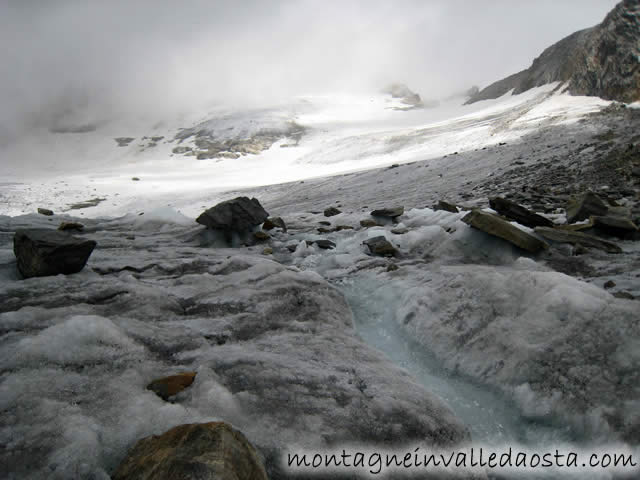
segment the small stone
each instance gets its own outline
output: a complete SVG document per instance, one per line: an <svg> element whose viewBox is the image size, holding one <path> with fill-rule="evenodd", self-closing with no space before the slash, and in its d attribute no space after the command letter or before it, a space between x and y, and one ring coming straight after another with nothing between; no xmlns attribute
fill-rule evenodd
<svg viewBox="0 0 640 480"><path fill-rule="evenodd" d="M612 280L608 280L608 281L604 283L603 288L606 289L610 289L616 286L616 283Z"/></svg>
<svg viewBox="0 0 640 480"><path fill-rule="evenodd" d="M54 213L52 210L45 208L38 208L37 211L39 214L47 216L51 216L55 214Z"/></svg>
<svg viewBox="0 0 640 480"><path fill-rule="evenodd" d="M375 220L369 219L363 219L365 220L361 220L360 223L361 227L366 228L380 226Z"/></svg>
<svg viewBox="0 0 640 480"><path fill-rule="evenodd" d="M346 225L338 225L335 227L335 231L352 230L353 228L352 226Z"/></svg>
<svg viewBox="0 0 640 480"><path fill-rule="evenodd" d="M271 238L269 234L261 230L253 233L253 236L255 240L260 241L265 241Z"/></svg>
<svg viewBox="0 0 640 480"><path fill-rule="evenodd" d="M262 226L263 230L270 230L275 228L279 228L285 232L287 232L287 228L284 220L280 217L270 217L265 220Z"/></svg>
<svg viewBox="0 0 640 480"><path fill-rule="evenodd" d="M398 207L378 209L371 212L371 216L378 217L396 218L404 214L404 209L403 205Z"/></svg>
<svg viewBox="0 0 640 480"><path fill-rule="evenodd" d="M612 295L617 298L624 299L634 300L635 298L632 294L626 291L619 291L612 294Z"/></svg>
<svg viewBox="0 0 640 480"><path fill-rule="evenodd" d="M287 250L288 250L293 253L294 252L295 252L298 246L298 243L294 243L296 244L289 244L286 246Z"/></svg>
<svg viewBox="0 0 640 480"><path fill-rule="evenodd" d="M84 227L84 225L80 223L76 222L63 222L59 225L58 230L63 231L75 230L76 231L83 231Z"/></svg>
<svg viewBox="0 0 640 480"><path fill-rule="evenodd" d="M330 207L324 210L324 215L325 217L329 217L337 215L341 213L342 213L338 208L332 207Z"/></svg>
<svg viewBox="0 0 640 480"><path fill-rule="evenodd" d="M402 235L407 233L410 231L406 228L397 228L391 230L391 233L398 235Z"/></svg>
<svg viewBox="0 0 640 480"><path fill-rule="evenodd" d="M175 395L187 388L192 384L196 376L196 372L185 372L179 374L165 377L154 380L145 387L152 391L165 401L170 397Z"/></svg>
<svg viewBox="0 0 640 480"><path fill-rule="evenodd" d="M132 177L131 180L134 181L140 181L140 178L138 177Z"/></svg>
<svg viewBox="0 0 640 480"><path fill-rule="evenodd" d="M396 265L397 264L392 263L388 265L386 269L387 272L396 271L400 268Z"/></svg>
<svg viewBox="0 0 640 480"><path fill-rule="evenodd" d="M318 223L321 225L330 226L331 224L331 222L327 221L319 221Z"/></svg>
<svg viewBox="0 0 640 480"><path fill-rule="evenodd" d="M439 210L447 211L453 213L458 213L458 208L454 205L443 200L441 200L434 206L434 210L438 211Z"/></svg>
<svg viewBox="0 0 640 480"><path fill-rule="evenodd" d="M273 249L271 247L267 247L263 249L263 255L272 255L273 253Z"/></svg>
<svg viewBox="0 0 640 480"><path fill-rule="evenodd" d="M320 240L311 241L310 244L314 244L318 246L319 248L324 249L333 249L337 246L336 245L335 243L329 240L324 239L320 239Z"/></svg>

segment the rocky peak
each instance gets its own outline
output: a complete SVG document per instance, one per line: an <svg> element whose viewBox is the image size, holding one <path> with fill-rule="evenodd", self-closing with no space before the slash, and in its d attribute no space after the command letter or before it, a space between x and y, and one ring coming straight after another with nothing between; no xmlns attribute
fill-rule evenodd
<svg viewBox="0 0 640 480"><path fill-rule="evenodd" d="M616 100L629 103L640 100L640 0L623 0L609 13L601 24L572 34L546 49L540 56L535 59L529 68L492 84L471 97L467 103L498 97L513 89L515 95L535 87L557 81L567 82L570 93L577 95L597 96L610 100Z"/></svg>

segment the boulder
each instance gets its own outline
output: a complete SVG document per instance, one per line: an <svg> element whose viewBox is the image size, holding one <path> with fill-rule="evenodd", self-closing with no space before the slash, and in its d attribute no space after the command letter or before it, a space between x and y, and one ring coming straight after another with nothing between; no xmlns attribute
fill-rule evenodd
<svg viewBox="0 0 640 480"><path fill-rule="evenodd" d="M383 236L378 236L367 239L363 242L369 249L370 252L375 255L386 256L395 256L397 252L396 248Z"/></svg>
<svg viewBox="0 0 640 480"><path fill-rule="evenodd" d="M494 236L501 238L524 250L534 253L538 252L549 247L547 243L509 223L496 215L479 210L473 210L461 219L466 223L472 227Z"/></svg>
<svg viewBox="0 0 640 480"><path fill-rule="evenodd" d="M190 479L241 480L267 480L267 475L257 452L242 433L223 422L210 422L208 423L179 425L158 436L150 436L139 440L114 473L113 480L167 480Z"/></svg>
<svg viewBox="0 0 640 480"><path fill-rule="evenodd" d="M621 253L622 251L620 247L610 242L602 240L594 236L575 231L570 231L565 229L544 227L537 227L533 230L546 239L561 243L567 243L575 245L579 245L586 247L596 248L611 253Z"/></svg>
<svg viewBox="0 0 640 480"><path fill-rule="evenodd" d="M492 209L493 209L501 215L509 219L531 228L542 226L549 227L553 226L553 222L549 219L535 213L516 203L501 197L495 197L488 200Z"/></svg>
<svg viewBox="0 0 640 480"><path fill-rule="evenodd" d="M196 222L210 228L227 232L245 232L250 230L256 226L261 224L267 219L268 214L264 209L256 198L238 197L220 203L202 213L196 220Z"/></svg>
<svg viewBox="0 0 640 480"><path fill-rule="evenodd" d="M371 216L378 217L395 218L400 216L404 214L404 209L403 205L398 207L378 209L371 212Z"/></svg>
<svg viewBox="0 0 640 480"><path fill-rule="evenodd" d="M572 223L588 219L591 215L601 216L606 215L608 211L608 207L602 199L596 194L592 192L588 192L578 197L570 200L566 208L567 223Z"/></svg>
<svg viewBox="0 0 640 480"><path fill-rule="evenodd" d="M177 394L191 385L195 378L197 372L185 372L178 374L153 380L152 382L148 384L146 388L152 391L164 400L168 400L168 398Z"/></svg>
<svg viewBox="0 0 640 480"><path fill-rule="evenodd" d="M434 206L434 210L442 210L447 211L453 213L458 213L458 208L454 205L443 200L441 200Z"/></svg>
<svg viewBox="0 0 640 480"><path fill-rule="evenodd" d="M40 276L45 276L61 274L73 274L82 270L96 245L95 241L73 236L66 233L50 229L17 229L14 238L14 252L17 259L17 268L25 278Z"/></svg>
<svg viewBox="0 0 640 480"><path fill-rule="evenodd" d="M340 211L340 210L334 207L330 207L324 210L324 215L325 217L329 217L337 215L343 212Z"/></svg>
<svg viewBox="0 0 640 480"><path fill-rule="evenodd" d="M280 217L270 217L265 220L262 226L263 230L271 230L275 228L279 228L286 232L287 232L287 228L284 220Z"/></svg>

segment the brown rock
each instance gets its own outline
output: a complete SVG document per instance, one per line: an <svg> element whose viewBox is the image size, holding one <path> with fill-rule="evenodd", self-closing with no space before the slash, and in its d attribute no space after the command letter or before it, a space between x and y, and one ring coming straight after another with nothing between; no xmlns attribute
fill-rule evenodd
<svg viewBox="0 0 640 480"><path fill-rule="evenodd" d="M380 226L375 220L369 219L365 219L360 221L360 225L365 228Z"/></svg>
<svg viewBox="0 0 640 480"><path fill-rule="evenodd" d="M276 227L281 229L285 232L287 232L287 228L285 223L283 219L280 217L270 217L265 220L265 221L262 227L264 231L265 230L270 230L276 228Z"/></svg>
<svg viewBox="0 0 640 480"><path fill-rule="evenodd" d="M386 256L394 256L398 253L396 249L384 236L378 236L365 240L363 243L368 247L370 252L375 255Z"/></svg>
<svg viewBox="0 0 640 480"><path fill-rule="evenodd" d="M491 235L501 238L524 250L535 253L547 248L549 244L520 229L508 222L493 214L479 210L473 210L461 219L462 221L473 227Z"/></svg>
<svg viewBox="0 0 640 480"><path fill-rule="evenodd" d="M185 372L179 374L161 378L152 381L146 388L152 391L164 400L181 392L192 384L196 376L196 372Z"/></svg>
<svg viewBox="0 0 640 480"><path fill-rule="evenodd" d="M119 466L113 476L113 480L185 480L189 479L232 480L268 480L264 467L256 451L243 434L224 422L212 422L208 423L179 425L158 436L150 436L139 440Z"/></svg>
<svg viewBox="0 0 640 480"><path fill-rule="evenodd" d="M271 238L269 234L261 230L254 232L253 235L254 239L258 241L265 241Z"/></svg>
<svg viewBox="0 0 640 480"><path fill-rule="evenodd" d="M38 208L37 211L39 214L47 216L51 216L55 214L54 213L52 210L45 208Z"/></svg>
<svg viewBox="0 0 640 480"><path fill-rule="evenodd" d="M403 205L398 207L378 209L371 212L371 216L378 217L396 218L404 214L404 209Z"/></svg>
<svg viewBox="0 0 640 480"><path fill-rule="evenodd" d="M340 210L334 207L330 207L326 209L323 211L325 217L329 217L337 215L343 212L340 211Z"/></svg>

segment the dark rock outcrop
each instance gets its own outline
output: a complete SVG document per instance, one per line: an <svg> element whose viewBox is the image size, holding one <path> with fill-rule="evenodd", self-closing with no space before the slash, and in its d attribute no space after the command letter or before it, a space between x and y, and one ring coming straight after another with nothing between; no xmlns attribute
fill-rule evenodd
<svg viewBox="0 0 640 480"><path fill-rule="evenodd" d="M267 480L267 474L256 451L243 434L224 422L211 422L209 423L181 425L173 428L161 435L147 437L139 441L119 466L113 476L113 480L144 480L152 478L156 480L195 479L238 480Z"/></svg>
<svg viewBox="0 0 640 480"><path fill-rule="evenodd" d="M212 229L219 230L229 233L234 232L246 232L258 225L262 224L267 218L268 214L264 209L256 198L249 199L248 197L238 197L220 203L202 213L196 220L196 222Z"/></svg>
<svg viewBox="0 0 640 480"><path fill-rule="evenodd" d="M14 237L14 252L17 259L17 268L25 278L63 274L73 274L82 270L96 245L95 241L72 236L60 231L49 229L18 229Z"/></svg>
<svg viewBox="0 0 640 480"><path fill-rule="evenodd" d="M524 250L535 253L548 248L548 244L534 236L520 229L508 222L493 214L479 210L473 210L461 219L466 223L472 227L494 236L501 238Z"/></svg>
<svg viewBox="0 0 640 480"><path fill-rule="evenodd" d="M574 33L546 49L532 64L529 68L505 78L486 87L468 100L467 104L501 96L513 89L513 94L518 94L538 86L558 81L567 83L570 93L577 95L597 96L610 100L616 100L629 103L640 100L640 2L636 0L623 0L609 13L601 24Z"/></svg>
<svg viewBox="0 0 640 480"><path fill-rule="evenodd" d="M332 207L328 207L330 208L325 209L323 213L325 217L329 217L337 215L341 213L342 213L338 208Z"/></svg>

